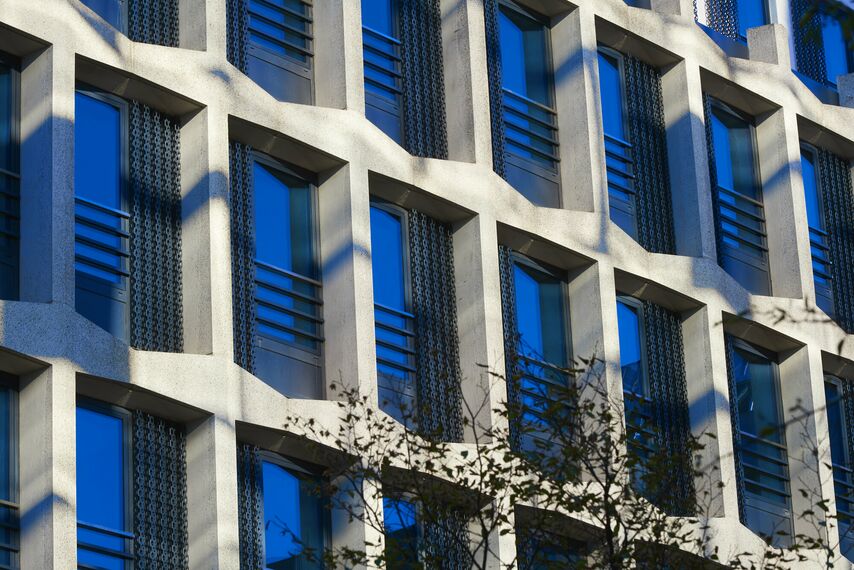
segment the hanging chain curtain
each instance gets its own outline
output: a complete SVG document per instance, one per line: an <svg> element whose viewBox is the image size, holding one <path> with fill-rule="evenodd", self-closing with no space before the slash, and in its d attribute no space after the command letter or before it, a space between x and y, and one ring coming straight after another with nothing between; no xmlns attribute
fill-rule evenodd
<svg viewBox="0 0 854 570"><path fill-rule="evenodd" d="M128 15L128 37L133 41L172 47L179 47L179 15L178 0L129 0L127 9Z"/></svg>
<svg viewBox="0 0 854 570"><path fill-rule="evenodd" d="M248 8L248 0L226 0L227 24L227 60L239 70L246 74L248 67L247 61L248 41L248 25L249 21Z"/></svg>
<svg viewBox="0 0 854 570"><path fill-rule="evenodd" d="M401 37L403 56L402 64L405 145L411 154L422 157L446 159L448 155L446 120L441 25L441 12L439 0L401 0Z"/></svg>
<svg viewBox="0 0 854 570"><path fill-rule="evenodd" d="M811 2L807 0L791 0L791 6L796 63L798 71L816 81L822 83L826 82L826 63L822 40L822 32L821 17L817 12L807 19L807 12Z"/></svg>
<svg viewBox="0 0 854 570"><path fill-rule="evenodd" d="M721 34L735 40L739 40L739 31L737 7L738 0L706 0L706 4L707 20L709 27Z"/></svg>
<svg viewBox="0 0 854 570"><path fill-rule="evenodd" d="M505 360L505 374L507 386L507 397L508 407L512 414L518 417L522 403L518 385L522 374L517 353L517 349L519 336L515 297L514 270L511 250L504 246L499 246L499 264L501 288L501 295ZM521 449L521 435L516 421L510 421L510 433L511 443L514 449Z"/></svg>
<svg viewBox="0 0 854 570"><path fill-rule="evenodd" d="M255 373L255 323L256 319L255 292L255 256L252 165L252 152L250 147L233 141L230 145L230 199L232 262L232 292L234 331L234 361L246 370Z"/></svg>
<svg viewBox="0 0 854 570"><path fill-rule="evenodd" d="M239 529L240 570L260 570L265 567L264 555L263 502L263 497L261 485L261 462L258 449L255 445L238 445L237 467L238 471L238 505Z"/></svg>
<svg viewBox="0 0 854 570"><path fill-rule="evenodd" d="M505 177L505 139L503 109L502 75L501 62L499 20L499 7L498 0L484 0L484 5L486 40L491 123L493 165L493 169L500 177Z"/></svg>
<svg viewBox="0 0 854 570"><path fill-rule="evenodd" d="M471 566L471 556L468 549L468 521L466 516L460 512L450 510L443 514L441 520L433 523L424 523L423 528L424 547L429 561L441 560L441 570L469 570Z"/></svg>
<svg viewBox="0 0 854 570"><path fill-rule="evenodd" d="M137 349L180 353L183 349L181 266L180 130L177 123L147 106L132 101L130 108L130 172L131 194L130 231L131 343Z"/></svg>
<svg viewBox="0 0 854 570"><path fill-rule="evenodd" d="M624 56L628 128L633 146L633 160L637 197L638 241L646 249L655 253L675 254L675 244L669 173L667 155L666 136L660 75L657 69L631 56Z"/></svg>
<svg viewBox="0 0 854 570"><path fill-rule="evenodd" d="M819 173L827 227L829 251L832 267L835 320L847 333L854 333L854 189L852 189L851 166L847 161L824 149L819 149Z"/></svg>
<svg viewBox="0 0 854 570"><path fill-rule="evenodd" d="M675 476L676 488L670 489L671 493L665 500L665 506L670 513L687 516L694 513L687 512L694 496L694 489L689 446L690 427L681 319L679 315L648 301L643 301L644 329L651 397L653 401L656 424L659 429L660 443L670 456L682 461Z"/></svg>
<svg viewBox="0 0 854 570"><path fill-rule="evenodd" d="M415 317L417 352L416 376L418 401L424 404L419 409L419 422L426 433L441 434L447 441L461 441L463 435L459 356L452 234L448 227L420 212L412 211L409 216L409 235L413 309Z"/></svg>
<svg viewBox="0 0 854 570"><path fill-rule="evenodd" d="M734 343L731 335L725 334L725 349L728 383L730 415L733 441L733 457L736 473L736 487L740 521L745 522L745 476L741 450L743 444L741 435L738 405L738 395L735 383L734 358Z"/></svg>
<svg viewBox="0 0 854 570"><path fill-rule="evenodd" d="M188 568L187 479L186 470L186 440L183 431L172 423L143 412L135 411L133 415L134 513L134 569L139 570L180 570Z"/></svg>

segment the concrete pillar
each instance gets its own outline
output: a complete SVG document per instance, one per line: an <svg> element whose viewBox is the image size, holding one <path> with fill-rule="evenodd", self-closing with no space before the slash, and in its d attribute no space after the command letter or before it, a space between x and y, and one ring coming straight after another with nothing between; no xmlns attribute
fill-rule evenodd
<svg viewBox="0 0 854 570"><path fill-rule="evenodd" d="M221 2L213 2L206 0L178 0L179 18L179 46L184 49L203 51L207 50L209 30L207 24L209 17L215 22L224 22L226 6ZM223 42L224 34L219 40L217 47L220 51L215 52L224 55ZM227 27L219 30L210 30L215 35L221 35L227 32Z"/></svg>
<svg viewBox="0 0 854 570"><path fill-rule="evenodd" d="M516 518L513 505L509 503L509 498L497 499L498 504L487 504L482 507L488 509L493 507L506 513L506 520L498 521L494 528L488 536L484 536L485 525L479 524L476 519L469 524L470 532L479 543L474 553L478 562L486 560L483 566L484 570L502 570L510 568L521 568L525 567L518 558L516 543ZM490 521L495 521L496 514L486 513L484 519L488 525Z"/></svg>
<svg viewBox="0 0 854 570"><path fill-rule="evenodd" d="M337 384L352 388L357 384L364 393L376 393L376 367L370 231L370 201L368 171L355 162L320 176L319 193L320 252L323 281L324 315L324 345L326 385Z"/></svg>
<svg viewBox="0 0 854 570"><path fill-rule="evenodd" d="M57 362L51 367L22 377L19 394L20 502L21 525L20 532L20 570L42 570L50 568L72 568L76 566L76 466L75 462L76 440L76 385L75 372L67 362Z"/></svg>
<svg viewBox="0 0 854 570"><path fill-rule="evenodd" d="M772 294L779 297L800 298L812 287L812 275L805 206L796 216L795 203L800 205L803 200L802 185L796 183L796 175L800 167L800 152L796 114L792 111L781 109L756 120L756 133L759 165L768 239L770 273L772 286Z"/></svg>
<svg viewBox="0 0 854 570"><path fill-rule="evenodd" d="M650 0L650 9L663 15L668 15L684 17L693 19L694 10L693 5L693 0Z"/></svg>
<svg viewBox="0 0 854 570"><path fill-rule="evenodd" d="M441 0L444 80L448 135L449 159L465 162L475 162L492 168L491 122L484 11L483 3L455 0Z"/></svg>
<svg viewBox="0 0 854 570"><path fill-rule="evenodd" d="M456 295L462 388L465 405L464 414L478 426L467 426L466 442L482 441L482 436L472 428L480 426L487 429L499 423L506 425L504 419L492 411L506 401L506 378L497 229L496 220L480 215L456 226L453 233Z"/></svg>
<svg viewBox="0 0 854 570"><path fill-rule="evenodd" d="M837 79L837 85L839 96L839 104L843 107L854 108L854 73L840 76Z"/></svg>
<svg viewBox="0 0 854 570"><path fill-rule="evenodd" d="M604 157L604 144L600 101L598 97L598 61L594 11L588 4L583 4L571 12L554 18L552 22L552 46L555 75L556 109L558 113L560 169L562 189L562 205L565 209L604 212L607 217L607 187ZM584 132L587 136L577 136Z"/></svg>
<svg viewBox="0 0 854 570"><path fill-rule="evenodd" d="M792 60L789 49L789 36L787 28L780 24L771 24L748 29L748 44L749 56L751 60L781 66L788 70L792 68Z"/></svg>
<svg viewBox="0 0 854 570"><path fill-rule="evenodd" d="M700 516L739 518L729 401L728 377L723 332L720 323L720 312L714 318L710 309L705 307L683 316L682 326L690 425L692 433L703 446L700 456L702 474L695 482L698 504L702 511Z"/></svg>
<svg viewBox="0 0 854 570"><path fill-rule="evenodd" d="M21 154L20 297L23 301L64 303L73 307L75 281L74 258L74 208L73 167L75 64L73 50L58 46L52 46L24 58L21 64Z"/></svg>
<svg viewBox="0 0 854 570"><path fill-rule="evenodd" d="M668 151L668 162L673 210L679 214L674 216L677 254L717 259L712 194L710 184L703 104L703 94L699 66L687 61L681 61L662 72L662 89Z"/></svg>
<svg viewBox="0 0 854 570"><path fill-rule="evenodd" d="M362 482L363 488L352 496L347 492L352 489L353 481L332 482L341 489L342 494L332 503L338 505L331 508L331 548L336 552L348 549L354 552L365 552L368 563L362 568L369 570L380 568L375 562L385 551L384 520L383 500L380 483L376 481ZM346 507L338 501L351 502ZM351 520L351 514L356 516L355 520Z"/></svg>
<svg viewBox="0 0 854 570"><path fill-rule="evenodd" d="M234 422L224 417L210 416L189 427L187 439L188 522L189 562L190 569L228 570L240 567L237 473L237 453L235 427Z"/></svg>
<svg viewBox="0 0 854 570"><path fill-rule="evenodd" d="M361 1L318 0L313 4L314 30L315 95L316 104L320 106L364 112L365 105L361 18Z"/></svg>

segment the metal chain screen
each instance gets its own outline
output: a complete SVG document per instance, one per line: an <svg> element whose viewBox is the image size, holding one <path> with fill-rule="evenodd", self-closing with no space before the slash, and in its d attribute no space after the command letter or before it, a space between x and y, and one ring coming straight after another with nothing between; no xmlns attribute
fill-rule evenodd
<svg viewBox="0 0 854 570"><path fill-rule="evenodd" d="M854 464L854 421L850 421L854 416L854 382L849 379L845 379L840 382L841 388L841 397L844 416L846 419L845 426L847 433L845 434L848 448L849 457L847 466L850 470Z"/></svg>
<svg viewBox="0 0 854 570"><path fill-rule="evenodd" d="M232 292L234 331L234 356L235 362L249 372L255 372L255 331L256 311L254 299L255 295L255 267L254 218L252 188L252 152L250 147L233 141L230 145L230 203L232 262Z"/></svg>
<svg viewBox="0 0 854 570"><path fill-rule="evenodd" d="M131 344L137 349L180 353L183 349L182 297L181 278L181 201L180 178L180 141L178 124L149 107L133 102L130 107L130 162L131 208L130 216Z"/></svg>
<svg viewBox="0 0 854 570"><path fill-rule="evenodd" d="M655 253L675 253L675 244L667 152L666 137L660 74L657 69L633 57L624 56L625 68L627 116L631 139L634 145L634 169L637 194L638 222L638 241L646 249Z"/></svg>
<svg viewBox="0 0 854 570"><path fill-rule="evenodd" d="M709 27L721 34L735 40L739 40L739 32L737 6L737 0L706 0L707 20Z"/></svg>
<svg viewBox="0 0 854 570"><path fill-rule="evenodd" d="M817 12L808 18L808 9L812 3L808 0L792 0L791 5L796 63L798 71L814 80L822 83L826 82L826 61L822 41L821 17Z"/></svg>
<svg viewBox="0 0 854 570"><path fill-rule="evenodd" d="M819 171L828 235L829 251L832 268L835 320L847 333L854 333L854 191L852 187L851 166L847 161L824 149L819 149Z"/></svg>
<svg viewBox="0 0 854 570"><path fill-rule="evenodd" d="M425 405L420 406L419 421L427 433L440 434L448 441L461 441L463 434L459 357L452 235L448 227L417 211L412 211L409 216L409 234L412 292L417 344L417 381L418 401Z"/></svg>
<svg viewBox="0 0 854 570"><path fill-rule="evenodd" d="M247 0L226 0L227 22L227 58L229 62L242 72L246 74L248 67L247 62L248 40L248 26L249 20Z"/></svg>
<svg viewBox="0 0 854 570"><path fill-rule="evenodd" d="M413 155L432 158L446 159L448 155L444 87L443 61L441 33L441 13L439 0L402 0L400 16L402 49L404 57L402 62L405 143L408 151Z"/></svg>
<svg viewBox="0 0 854 570"><path fill-rule="evenodd" d="M499 246L499 263L501 287L501 294L505 359L505 373L507 384L507 390L508 404L513 411L518 411L521 401L518 389L518 384L521 373L518 362L517 347L519 337L515 298L514 270L512 258L512 251L507 247ZM510 435L514 448L519 449L521 442L517 427L511 422L510 429Z"/></svg>
<svg viewBox="0 0 854 570"><path fill-rule="evenodd" d="M260 570L265 567L264 559L263 528L263 498L261 484L261 463L257 447L249 445L239 445L237 461L238 477L238 505L239 527L240 570Z"/></svg>
<svg viewBox="0 0 854 570"><path fill-rule="evenodd" d="M128 27L128 37L133 41L172 47L179 47L179 17L178 0L129 0L127 7Z"/></svg>
<svg viewBox="0 0 854 570"><path fill-rule="evenodd" d="M733 339L725 333L725 351L728 381L728 392L732 434L733 440L733 458L736 474L736 487L740 521L745 522L745 476L741 450L742 446L742 440L740 428L737 394L735 383L734 362L734 352Z"/></svg>
<svg viewBox="0 0 854 570"><path fill-rule="evenodd" d="M491 123L493 169L500 177L505 177L505 139L503 109L502 78L499 21L499 9L498 0L484 0L486 40Z"/></svg>
<svg viewBox="0 0 854 570"><path fill-rule="evenodd" d="M666 506L671 514L689 515L686 509L694 495L693 478L690 467L690 451L688 447L690 427L681 319L679 315L648 301L643 302L644 328L651 397L654 403L654 411L663 449L669 450L670 456L685 459L674 479L679 488L671 489L672 495L665 498Z"/></svg>
<svg viewBox="0 0 854 570"><path fill-rule="evenodd" d="M186 470L186 442L184 432L172 423L143 412L135 411L133 415L134 513L135 540L134 545L134 569L139 570L179 570L188 568L187 481Z"/></svg>
<svg viewBox="0 0 854 570"><path fill-rule="evenodd" d="M427 552L427 560L433 561L441 560L441 570L469 570L471 566L471 558L468 547L468 521L463 513L449 510L447 513L443 513L442 520L423 524L424 547Z"/></svg>

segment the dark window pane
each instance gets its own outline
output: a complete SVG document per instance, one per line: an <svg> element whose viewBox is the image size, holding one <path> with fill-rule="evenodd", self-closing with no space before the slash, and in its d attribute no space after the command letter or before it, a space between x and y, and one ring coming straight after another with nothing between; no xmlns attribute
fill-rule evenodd
<svg viewBox="0 0 854 570"><path fill-rule="evenodd" d="M838 20L824 15L822 18L822 40L825 54L826 70L827 80L835 85L838 76L848 74L851 70L852 55L848 47L842 28Z"/></svg>
<svg viewBox="0 0 854 570"><path fill-rule="evenodd" d="M603 122L603 127L606 134L626 141L625 131L624 105L621 70L619 60L599 51L599 69Z"/></svg>
<svg viewBox="0 0 854 570"><path fill-rule="evenodd" d="M499 20L500 43L503 87L547 106L552 107L552 75L547 30L543 25L511 8L502 5Z"/></svg>
<svg viewBox="0 0 854 570"><path fill-rule="evenodd" d="M568 358L565 325L565 315L562 285L560 281L541 272L517 263L514 267L514 284L515 288L520 350L522 355L549 363L559 367L566 367Z"/></svg>
<svg viewBox="0 0 854 570"><path fill-rule="evenodd" d="M819 191L816 167L814 157L810 152L802 152L801 157L802 173L809 227L816 229L823 230L825 225L823 219L821 201Z"/></svg>
<svg viewBox="0 0 854 570"><path fill-rule="evenodd" d="M382 208L371 206L371 237L374 302L401 311L407 310L405 290L405 279L403 233L403 222L400 216Z"/></svg>
<svg viewBox="0 0 854 570"><path fill-rule="evenodd" d="M126 529L125 484L126 480L125 465L125 441L124 424L121 418L78 406L77 411L76 439L77 443L77 516L79 521L119 530Z"/></svg>
<svg viewBox="0 0 854 570"><path fill-rule="evenodd" d="M777 443L782 443L782 419L780 413L780 401L773 363L767 359L741 349L737 348L733 352L732 363L739 414L740 429L748 434Z"/></svg>
<svg viewBox="0 0 854 570"><path fill-rule="evenodd" d="M362 0L362 19L363 25L388 36L396 37L396 27L394 8L395 0Z"/></svg>
<svg viewBox="0 0 854 570"><path fill-rule="evenodd" d="M417 511L415 503L399 498L383 498L387 565L388 570L407 570L416 568L417 563L418 539Z"/></svg>
<svg viewBox="0 0 854 570"><path fill-rule="evenodd" d="M0 389L0 500L12 502L17 502L17 493L14 487L15 479L15 448L16 444L14 427L15 415L13 406L14 400L14 395L9 389Z"/></svg>
<svg viewBox="0 0 854 570"><path fill-rule="evenodd" d="M113 105L78 92L75 99L75 194L79 196L114 209L121 209L121 114L119 109Z"/></svg>
<svg viewBox="0 0 854 570"><path fill-rule="evenodd" d="M642 348L640 322L637 308L618 300L617 306L618 318L620 357L620 363L622 376L623 390L632 394L645 397L649 395L642 362Z"/></svg>
<svg viewBox="0 0 854 570"><path fill-rule="evenodd" d="M737 4L738 8L737 13L740 35L746 37L748 28L760 26L767 24L767 15L766 0L737 0Z"/></svg>
<svg viewBox="0 0 854 570"><path fill-rule="evenodd" d="M0 169L14 172L18 172L17 157L17 150L15 142L13 129L15 112L14 106L13 77L13 71L9 68L0 64Z"/></svg>
<svg viewBox="0 0 854 570"><path fill-rule="evenodd" d="M826 381L824 385L825 389L829 435L832 460L833 464L847 467L848 463L846 445L846 431L843 408L843 403L841 399L841 392L837 383Z"/></svg>
<svg viewBox="0 0 854 570"><path fill-rule="evenodd" d="M102 18L116 28L120 30L124 31L124 27L126 4L126 0L81 0L83 4L90 8Z"/></svg>
<svg viewBox="0 0 854 570"><path fill-rule="evenodd" d="M715 108L712 114L712 123L713 141L715 153L715 162L718 184L723 187L737 192L755 200L760 200L758 188L756 182L756 170L751 125L735 116L719 109Z"/></svg>

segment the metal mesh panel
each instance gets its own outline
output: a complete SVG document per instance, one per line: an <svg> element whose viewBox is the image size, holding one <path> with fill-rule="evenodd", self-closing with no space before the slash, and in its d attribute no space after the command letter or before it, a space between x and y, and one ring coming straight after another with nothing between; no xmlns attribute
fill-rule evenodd
<svg viewBox="0 0 854 570"><path fill-rule="evenodd" d="M854 333L854 194L849 163L843 159L824 149L819 149L819 171L828 235L829 254L832 265L833 286L835 319L846 332Z"/></svg>
<svg viewBox="0 0 854 570"><path fill-rule="evenodd" d="M146 106L133 102L130 107L130 171L131 193L130 241L131 319L131 345L139 349L172 352L181 352L183 348L182 298L181 281L181 211L179 126L170 119Z"/></svg>
<svg viewBox="0 0 854 570"><path fill-rule="evenodd" d="M849 457L849 464L845 467L852 468L852 458L854 458L854 421L850 421L854 418L854 382L848 379L840 381L841 391L841 395L844 417L846 420L844 423L848 434L844 434L847 442Z"/></svg>
<svg viewBox="0 0 854 570"><path fill-rule="evenodd" d="M631 140L634 145L634 160L635 186L637 193L638 241L647 250L657 253L675 253L675 242L667 155L666 136L660 75L657 69L633 57L624 56L625 67L627 114Z"/></svg>
<svg viewBox="0 0 854 570"><path fill-rule="evenodd" d="M682 465L675 478L678 488L672 490L672 495L666 498L670 512L674 514L689 515L685 508L694 496L693 478L690 469L687 443L690 432L690 423L688 415L688 403L681 320L679 315L645 300L643 307L646 348L651 397L654 403L654 411L663 446L672 456L685 458L686 463Z"/></svg>
<svg viewBox="0 0 854 570"><path fill-rule="evenodd" d="M811 78L822 83L826 82L826 61L822 43L821 22L821 17L817 12L808 18L808 9L811 3L809 0L791 0L791 6L796 63L798 71Z"/></svg>
<svg viewBox="0 0 854 570"><path fill-rule="evenodd" d="M452 234L446 226L419 212L411 211L409 218L409 233L412 292L417 344L417 383L420 406L419 421L427 433L441 433L446 440L460 441L463 435L459 359Z"/></svg>
<svg viewBox="0 0 854 570"><path fill-rule="evenodd" d="M167 421L139 411L133 413L134 511L134 527L135 533L134 550L136 570L176 570L188 568L187 482L186 471L186 448L185 435L181 429Z"/></svg>
<svg viewBox="0 0 854 570"><path fill-rule="evenodd" d="M515 298L514 270L512 258L512 251L507 247L499 246L499 262L501 286L501 294L505 359L505 373L507 384L507 391L508 403L511 408L517 410L521 403L518 387L518 382L521 375L517 352L519 334ZM515 449L520 449L521 441L515 421L510 423L510 432L511 441Z"/></svg>
<svg viewBox="0 0 854 570"><path fill-rule="evenodd" d="M721 34L736 40L739 39L739 32L737 8L737 0L706 0L707 18L709 27Z"/></svg>
<svg viewBox="0 0 854 570"><path fill-rule="evenodd" d="M238 504L239 528L240 570L260 570L264 568L263 520L263 498L261 484L261 463L257 447L249 445L239 445L238 450L237 464L238 472Z"/></svg>
<svg viewBox="0 0 854 570"><path fill-rule="evenodd" d="M179 23L178 0L129 0L127 9L128 15L128 36L133 41L172 47L178 47L179 35Z"/></svg>
<svg viewBox="0 0 854 570"><path fill-rule="evenodd" d="M423 529L425 548L427 552L427 559L432 561L441 560L441 565L435 567L444 570L467 570L471 568L471 556L468 550L468 531L466 517L461 513L452 511L444 514L441 521L424 524Z"/></svg>
<svg viewBox="0 0 854 570"><path fill-rule="evenodd" d="M734 350L732 338L725 333L725 351L728 380L728 392L733 442L733 460L735 464L737 497L740 521L745 522L745 475L741 451L742 445L737 396L733 366Z"/></svg>
<svg viewBox="0 0 854 570"><path fill-rule="evenodd" d="M233 141L230 145L230 197L232 264L232 292L234 331L234 358L236 363L251 373L255 371L255 333L256 309L254 300L255 296L255 268L254 217L252 191L252 153L250 147Z"/></svg>
<svg viewBox="0 0 854 570"><path fill-rule="evenodd" d="M248 27L249 18L248 13L248 0L226 0L227 20L227 57L228 61L243 73L247 73Z"/></svg>
<svg viewBox="0 0 854 570"><path fill-rule="evenodd" d="M411 154L424 157L446 159L448 155L441 32L441 12L438 0L403 0L401 7L401 37L403 53L402 69L404 92L403 96L405 145Z"/></svg>
<svg viewBox="0 0 854 570"><path fill-rule="evenodd" d="M484 0L487 57L491 123L493 170L500 176L505 177L505 139L503 109L502 78L500 45L499 12L498 0Z"/></svg>

